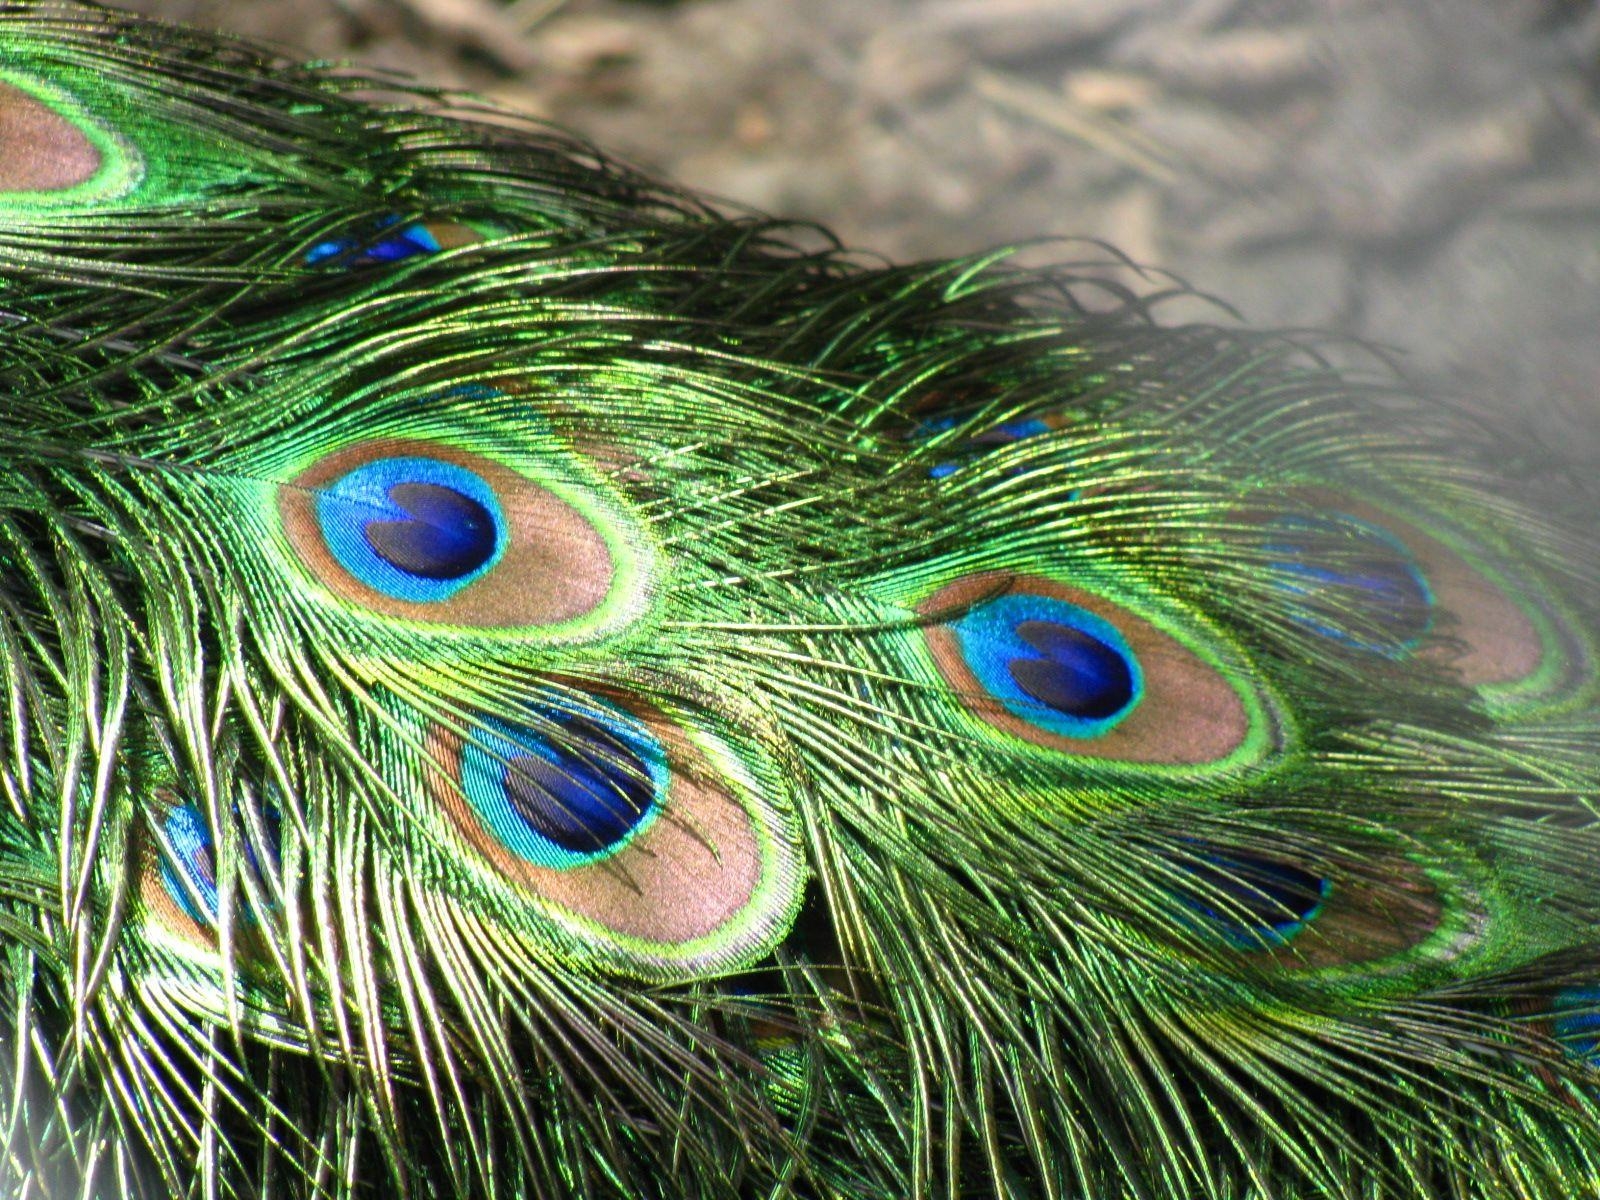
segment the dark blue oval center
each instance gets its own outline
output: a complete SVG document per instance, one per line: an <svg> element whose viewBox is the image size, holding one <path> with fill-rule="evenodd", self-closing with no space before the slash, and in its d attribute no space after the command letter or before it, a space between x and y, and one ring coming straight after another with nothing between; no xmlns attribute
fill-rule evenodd
<svg viewBox="0 0 1600 1200"><path fill-rule="evenodd" d="M492 569L505 553L509 533L494 490L479 473L442 458L410 455L374 458L359 465L318 491L317 516L326 546L342 567L361 583L393 599L426 604L444 602Z"/></svg>
<svg viewBox="0 0 1600 1200"><path fill-rule="evenodd" d="M362 533L378 557L397 569L420 578L439 581L456 580L478 571L495 556L499 536L494 517L482 503L454 489L434 482L397 483L388 489L388 499L406 515L405 519L368 521Z"/></svg>
<svg viewBox="0 0 1600 1200"><path fill-rule="evenodd" d="M485 716L463 746L460 765L460 787L490 835L506 849L529 863L559 870L580 867L620 852L659 815L671 781L664 748L642 723L624 711L605 708L596 707L582 711L538 707L528 725Z"/></svg>
<svg viewBox="0 0 1600 1200"><path fill-rule="evenodd" d="M1335 519L1283 518L1271 523L1277 537L1265 548L1285 559L1271 564L1284 580L1284 590L1318 599L1316 609L1306 606L1294 612L1294 620L1326 637L1369 652L1400 658L1414 648L1432 627L1435 597L1411 551L1391 533L1345 514L1334 514ZM1315 548L1309 537L1295 538L1295 530L1318 536Z"/></svg>
<svg viewBox="0 0 1600 1200"><path fill-rule="evenodd" d="M1180 902L1207 920L1227 942L1245 950L1283 944L1303 930L1318 914L1332 889L1329 880L1292 864L1232 849L1228 853L1200 852L1175 864L1193 880L1193 887L1179 886L1174 889Z"/></svg>
<svg viewBox="0 0 1600 1200"><path fill-rule="evenodd" d="M607 850L629 836L650 810L654 790L650 772L638 753L591 722L569 717L559 743L551 741L542 753L519 754L506 762L503 782L510 805L533 830L563 849L581 855Z"/></svg>
<svg viewBox="0 0 1600 1200"><path fill-rule="evenodd" d="M1019 591L977 603L950 626L959 641L963 661L986 696L1000 703L1007 712L1030 725L1064 738L1094 738L1104 735L1133 712L1143 695L1143 675L1133 648L1112 622L1085 608L1060 598Z"/></svg>
<svg viewBox="0 0 1600 1200"><path fill-rule="evenodd" d="M1014 629L1018 639L1040 653L1041 657L1011 659L1007 668L1019 688L1030 697L1064 715L1087 720L1104 720L1126 709L1135 698L1136 684L1128 660L1119 649L1076 627L1042 620L1020 622Z"/></svg>

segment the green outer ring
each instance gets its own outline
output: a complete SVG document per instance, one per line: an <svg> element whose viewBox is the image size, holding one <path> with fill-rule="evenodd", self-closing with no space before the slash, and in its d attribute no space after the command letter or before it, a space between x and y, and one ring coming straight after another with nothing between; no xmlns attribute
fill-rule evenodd
<svg viewBox="0 0 1600 1200"><path fill-rule="evenodd" d="M456 867L469 873L483 902L469 906L479 917L501 923L511 935L528 939L553 960L579 966L600 966L645 981L677 983L693 977L730 971L761 959L788 933L804 895L805 872L801 846L779 769L748 737L738 739L762 766L754 770L723 735L675 721L674 726L721 771L754 829L761 864L757 884L738 912L716 931L679 943L653 941L622 934L530 890L514 886L477 855L454 852L460 842L444 815L431 807L419 812L431 855L447 854ZM412 795L427 794L420 782L402 789ZM389 761L405 772L409 756L401 755Z"/></svg>
<svg viewBox="0 0 1600 1200"><path fill-rule="evenodd" d="M551 493L577 511L598 532L616 564L616 576L602 603L580 616L552 624L477 626L415 620L374 612L333 595L301 562L284 530L277 511L278 483L268 485L258 496L274 552L295 576L306 581L315 597L340 613L385 629L403 630L427 637L453 636L489 641L533 641L542 645L592 642L617 633L641 617L650 605L647 584L656 553L641 527L632 518L619 520L617 512L596 501L595 493L605 486L600 480L588 481L528 470L527 465L479 450L480 454ZM287 465L285 477L293 479L318 460L370 438L359 438L320 448L317 453ZM376 431L373 436L394 436L385 431Z"/></svg>
<svg viewBox="0 0 1600 1200"><path fill-rule="evenodd" d="M1092 763L1108 771L1123 771L1139 775L1189 780L1213 774L1229 774L1256 765L1273 754L1280 742L1290 742L1291 725L1285 708L1260 681L1241 688L1242 662L1229 663L1227 651L1241 652L1217 630L1188 616L1175 618L1168 605L1120 580L1114 598L1176 641L1224 678L1245 707L1248 733L1240 745L1223 758L1201 763L1159 763L1127 761L1086 751L1082 753L1037 744L987 724L963 709L958 711L958 720L977 735L975 741L991 744L1000 738L1007 747L1041 762L1059 763L1065 760ZM1095 592L1103 579L1089 570L1074 578L1066 578L1059 567L1030 564L1013 568L1019 573L1034 573L1063 584ZM947 577L940 574L931 586L919 575L916 595L900 606L912 609L955 579L977 570L964 564ZM918 663L936 680L943 680L922 638L918 637L914 653Z"/></svg>
<svg viewBox="0 0 1600 1200"><path fill-rule="evenodd" d="M88 139L100 156L100 166L90 178L68 188L48 191L0 191L0 202L5 207L33 209L81 208L116 200L133 192L146 177L143 160L131 143L95 119L77 97L65 89L36 77L0 68L0 80L26 93L68 121Z"/></svg>

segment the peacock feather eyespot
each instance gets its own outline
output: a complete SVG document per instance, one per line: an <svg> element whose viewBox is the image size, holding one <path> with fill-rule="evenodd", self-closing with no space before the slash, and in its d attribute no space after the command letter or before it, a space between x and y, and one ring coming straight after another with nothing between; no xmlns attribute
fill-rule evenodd
<svg viewBox="0 0 1600 1200"><path fill-rule="evenodd" d="M203 811L194 804L170 801L160 822L160 838L146 838L143 897L145 906L160 927L183 944L208 950L213 948L221 916L222 895L218 880L216 849L212 828ZM259 880L276 866L280 819L277 809L269 807L263 814L268 860L263 863L251 838L240 835L245 869ZM260 916L253 904L242 901L236 911L237 928L248 929L259 924Z"/></svg>
<svg viewBox="0 0 1600 1200"><path fill-rule="evenodd" d="M1468 859L1449 865L1420 861L1400 851L1373 850L1359 861L1312 863L1289 853L1268 854L1231 847L1205 846L1182 864L1192 884L1173 889L1185 909L1197 915L1220 943L1278 969L1321 976L1334 984L1351 972L1371 981L1403 979L1415 973L1451 967L1477 952L1491 958L1517 930L1502 928L1495 915L1492 881L1480 880L1480 868Z"/></svg>
<svg viewBox="0 0 1600 1200"><path fill-rule="evenodd" d="M38 97L14 84L0 80L0 192L46 192L72 188L92 178L100 170L100 155L93 143L77 126Z"/></svg>
<svg viewBox="0 0 1600 1200"><path fill-rule="evenodd" d="M956 703L985 726L1039 747L1113 762L1178 765L1235 765L1261 754L1280 740L1264 694L1237 671L1223 667L1232 654L1225 643L1172 618L1163 608L1038 576L979 571L948 582L916 605L919 612L936 620L923 631L929 653Z"/></svg>
<svg viewBox="0 0 1600 1200"><path fill-rule="evenodd" d="M804 880L782 776L753 739L686 726L652 708L597 699L529 706L526 721L480 713L466 726L435 720L426 730L425 790L443 824L471 854L484 895L495 898L496 913L564 957L650 978L677 979L703 971L745 965L769 951L789 931Z"/></svg>
<svg viewBox="0 0 1600 1200"><path fill-rule="evenodd" d="M1337 511L1328 518L1285 516L1268 521L1264 549L1275 558L1270 566L1282 591L1312 602L1290 607L1290 619L1326 638L1360 651L1397 659L1408 657L1431 631L1434 621L1434 595L1422 568L1406 545L1388 530Z"/></svg>
<svg viewBox="0 0 1600 1200"><path fill-rule="evenodd" d="M1403 548L1426 585L1431 606L1438 619L1429 630L1442 636L1416 646L1414 653L1448 666L1499 712L1525 711L1572 702L1595 683L1595 655L1592 637L1584 632L1584 617L1566 612L1559 601L1560 588L1529 564L1492 548L1496 538L1486 529L1476 531L1464 513L1457 519L1434 515L1421 504L1391 507L1329 489L1307 489L1300 498L1321 508L1335 510L1384 533L1386 539Z"/></svg>
<svg viewBox="0 0 1600 1200"><path fill-rule="evenodd" d="M160 867L161 884L169 899L196 925L214 927L219 919L220 898L217 885L213 842L211 832L203 814L192 805L177 805L170 810L163 824L163 833L172 853L170 857L163 856Z"/></svg>
<svg viewBox="0 0 1600 1200"><path fill-rule="evenodd" d="M139 138L129 132L125 106L106 106L91 77L64 69L49 50L40 55L38 45L0 43L0 213L10 210L42 214L111 205L138 193L158 171L139 151Z"/></svg>
<svg viewBox="0 0 1600 1200"><path fill-rule="evenodd" d="M1600 986L1567 987L1556 993L1551 1004L1552 1018L1550 1034L1566 1054L1595 1068L1600 1068Z"/></svg>
<svg viewBox="0 0 1600 1200"><path fill-rule="evenodd" d="M277 490L277 512L293 562L330 597L365 613L424 625L561 640L597 638L615 630L646 606L650 557L642 533L622 506L574 471L509 463L451 442L379 437L321 454Z"/></svg>
<svg viewBox="0 0 1600 1200"><path fill-rule="evenodd" d="M137 175L137 169L127 150L83 111L67 92L24 75L0 69L0 196L10 194L14 203L43 204L124 190Z"/></svg>

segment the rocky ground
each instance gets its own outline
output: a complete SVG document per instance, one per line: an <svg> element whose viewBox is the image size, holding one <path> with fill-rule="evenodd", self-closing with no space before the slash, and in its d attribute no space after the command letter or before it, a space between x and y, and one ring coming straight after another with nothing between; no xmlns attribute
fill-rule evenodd
<svg viewBox="0 0 1600 1200"><path fill-rule="evenodd" d="M720 197L833 226L847 242L899 258L956 253L1043 234L1100 238L1228 300L1253 324L1320 326L1393 346L1418 381L1459 391L1537 428L1546 439L1600 463L1600 9L1590 0L677 0L130 0L138 9L269 38L302 55L350 59L473 90L572 127L623 157Z"/></svg>

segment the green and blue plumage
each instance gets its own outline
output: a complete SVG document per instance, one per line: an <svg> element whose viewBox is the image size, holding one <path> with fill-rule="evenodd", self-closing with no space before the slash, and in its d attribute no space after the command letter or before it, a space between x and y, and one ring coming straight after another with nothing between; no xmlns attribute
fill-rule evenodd
<svg viewBox="0 0 1600 1200"><path fill-rule="evenodd" d="M951 1197L1272 1200L1600 1195L1600 1155L1597 609L1593 504L1559 482L1505 476L1501 435L1387 385L1343 379L1286 338L1155 323L1146 302L1082 303L1086 281L989 257L891 267L799 247L782 224L718 213L543 128L481 118L452 98L293 65L235 43L74 4L0 2L0 387L8 420L0 492L0 860L6 1189L46 1197Z"/></svg>

